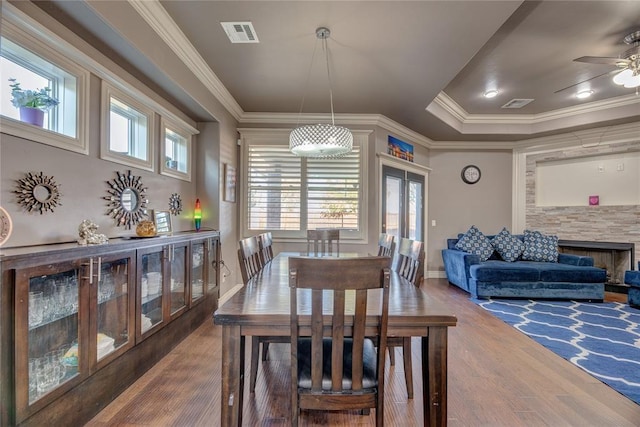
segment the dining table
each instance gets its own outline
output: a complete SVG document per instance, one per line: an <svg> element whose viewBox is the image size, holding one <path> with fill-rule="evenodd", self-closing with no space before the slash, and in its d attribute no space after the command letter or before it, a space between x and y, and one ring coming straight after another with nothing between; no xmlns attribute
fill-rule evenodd
<svg viewBox="0 0 640 427"><path fill-rule="evenodd" d="M243 395L245 374L245 336L291 336L290 316L289 257L307 255L298 253L280 253L213 313L214 324L222 326L221 407L221 426L242 426ZM450 307L436 300L422 289L409 283L392 270L389 290L388 337L421 337L421 342L424 426L445 426L447 422L447 362L448 328L456 325L457 319ZM375 301L376 296L371 294L368 306L373 317L382 305ZM309 304L299 303L297 312L303 316L310 310ZM364 256L344 253L336 256Z"/></svg>

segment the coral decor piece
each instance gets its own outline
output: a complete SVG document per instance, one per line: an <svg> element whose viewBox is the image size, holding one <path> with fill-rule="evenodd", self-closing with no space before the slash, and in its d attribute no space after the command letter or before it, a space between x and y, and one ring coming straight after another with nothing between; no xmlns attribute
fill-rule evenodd
<svg viewBox="0 0 640 427"><path fill-rule="evenodd" d="M85 218L80 224L78 228L79 235L79 239L77 241L79 245L95 245L108 243L108 239L106 235L97 233L98 225L91 221Z"/></svg>

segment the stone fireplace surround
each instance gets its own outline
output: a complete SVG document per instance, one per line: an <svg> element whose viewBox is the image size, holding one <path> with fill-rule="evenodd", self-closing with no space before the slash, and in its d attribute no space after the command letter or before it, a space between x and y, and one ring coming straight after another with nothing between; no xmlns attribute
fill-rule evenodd
<svg viewBox="0 0 640 427"><path fill-rule="evenodd" d="M536 167L538 162L553 160L566 159L603 154L621 153L640 150L640 143L634 141L617 144L608 144L585 148L581 147L567 148L539 154L528 154L526 160L526 199L525 218L526 228L556 235L563 240L572 240L602 242L622 242L633 243L637 248L640 243L640 205L616 206L575 206L541 207L536 206ZM604 265L614 278L621 276L614 265ZM607 264L608 257L600 257L598 263ZM629 269L629 263L624 263L625 267L618 265L617 269L624 268Z"/></svg>

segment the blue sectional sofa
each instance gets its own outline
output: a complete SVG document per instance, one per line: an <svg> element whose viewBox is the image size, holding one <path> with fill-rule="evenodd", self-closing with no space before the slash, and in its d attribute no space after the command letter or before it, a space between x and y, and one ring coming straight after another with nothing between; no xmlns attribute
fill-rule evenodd
<svg viewBox="0 0 640 427"><path fill-rule="evenodd" d="M638 271L630 270L626 271L624 278L624 283L630 285L628 293L628 301L629 305L636 308L640 308L640 261L638 264Z"/></svg>
<svg viewBox="0 0 640 427"><path fill-rule="evenodd" d="M447 239L447 248L442 250L445 271L449 282L470 293L472 297L484 299L492 297L500 297L534 299L559 299L603 301L606 273L604 269L593 267L593 258L569 254L559 253L556 262L524 261L519 259L508 263L495 250L487 260L481 262L479 256L456 249L456 243L464 235L460 234L457 239ZM522 235L515 235L522 240ZM495 236L487 236L490 240Z"/></svg>

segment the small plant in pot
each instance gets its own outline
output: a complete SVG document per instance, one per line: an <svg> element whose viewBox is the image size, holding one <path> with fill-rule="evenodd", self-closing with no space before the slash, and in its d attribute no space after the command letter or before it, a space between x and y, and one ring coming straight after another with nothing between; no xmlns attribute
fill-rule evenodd
<svg viewBox="0 0 640 427"><path fill-rule="evenodd" d="M12 99L11 101L14 106L20 110L20 120L28 123L42 127L44 118L44 113L59 104L58 100L51 96L51 89L47 87L33 90L21 88L20 83L14 78L10 78L10 83Z"/></svg>

